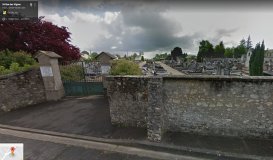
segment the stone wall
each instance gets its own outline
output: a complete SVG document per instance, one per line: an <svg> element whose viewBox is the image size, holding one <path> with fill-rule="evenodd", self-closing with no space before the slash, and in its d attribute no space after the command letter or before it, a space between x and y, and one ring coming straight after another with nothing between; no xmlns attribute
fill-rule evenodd
<svg viewBox="0 0 273 160"><path fill-rule="evenodd" d="M109 100L111 119L112 124L119 124L125 126L131 126L146 127L147 123L147 119L148 97L148 83L150 80L150 78L138 77L106 77L107 85L107 93L109 96Z"/></svg>
<svg viewBox="0 0 273 160"><path fill-rule="evenodd" d="M248 78L210 77L191 77L167 78L164 78L164 113L164 124L165 130L173 131L194 132L204 134L210 134L234 136L248 136L265 137L273 135L273 79L262 77Z"/></svg>
<svg viewBox="0 0 273 160"><path fill-rule="evenodd" d="M46 101L45 90L43 82L40 71L39 69L34 69L24 72L20 73L1 76L0 77L0 110L6 111L10 111L11 110L29 105L35 104Z"/></svg>
<svg viewBox="0 0 273 160"><path fill-rule="evenodd" d="M160 141L162 133L167 131L182 132L192 132L200 134L236 136L244 136L269 137L273 135L273 79L270 77L238 77L216 76L175 76L170 77L157 78L145 77L107 77L106 80L110 82L107 87L111 113L111 118L113 123L129 126L138 126L147 127L147 134L149 139L156 141Z"/></svg>

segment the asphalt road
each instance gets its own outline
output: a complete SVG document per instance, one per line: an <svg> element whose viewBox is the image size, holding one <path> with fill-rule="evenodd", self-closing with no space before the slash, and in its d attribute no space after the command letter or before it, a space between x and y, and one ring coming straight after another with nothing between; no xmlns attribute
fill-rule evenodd
<svg viewBox="0 0 273 160"><path fill-rule="evenodd" d="M10 136L8 136L0 134L0 143L23 143L24 145L24 159L31 160L141 160L156 160L149 158L136 156L106 151L90 149L91 148L78 147L67 145L41 141L21 138Z"/></svg>
<svg viewBox="0 0 273 160"><path fill-rule="evenodd" d="M104 96L89 96L87 97L76 97L66 98L56 102L48 102L27 107L12 111L6 113L0 112L0 124L44 130L57 132L90 136L106 138L139 139L146 139L146 129L139 128L133 127L124 127L112 126L110 116L110 111L108 101Z"/></svg>

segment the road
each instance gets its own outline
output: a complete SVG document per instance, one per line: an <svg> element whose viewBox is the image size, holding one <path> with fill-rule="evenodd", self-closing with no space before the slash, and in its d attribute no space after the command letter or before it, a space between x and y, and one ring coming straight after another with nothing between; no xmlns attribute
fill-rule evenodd
<svg viewBox="0 0 273 160"><path fill-rule="evenodd" d="M17 137L0 134L0 142L2 143L6 142L7 143L24 143L24 159L31 160L136 160L140 159L147 160L155 160L151 158L142 157L138 157L140 156L126 154L108 151L92 149L84 147L79 147L75 146L56 143L42 141L38 140L34 140L23 138L19 138Z"/></svg>
<svg viewBox="0 0 273 160"><path fill-rule="evenodd" d="M0 143L24 143L24 159L32 160L75 160L73 159L82 160L120 160L139 160L137 159L146 160L152 160L163 159L167 160L171 159L182 160L203 160L203 158L197 158L189 156L178 154L141 148L108 143L76 138L62 136L43 133L38 133L30 131L25 131L13 129L0 128Z"/></svg>

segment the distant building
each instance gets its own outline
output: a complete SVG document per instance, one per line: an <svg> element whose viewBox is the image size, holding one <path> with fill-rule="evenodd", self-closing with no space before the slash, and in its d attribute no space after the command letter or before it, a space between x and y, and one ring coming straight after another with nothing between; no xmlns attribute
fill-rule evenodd
<svg viewBox="0 0 273 160"><path fill-rule="evenodd" d="M273 61L273 49L269 50L271 49L267 49L265 52L264 57L264 68L263 66L265 72L266 71L270 71L272 75Z"/></svg>
<svg viewBox="0 0 273 160"><path fill-rule="evenodd" d="M81 59L88 59L89 55L89 52L86 51L82 51L81 54Z"/></svg>
<svg viewBox="0 0 273 160"><path fill-rule="evenodd" d="M141 57L143 56L136 56L134 60L134 61L139 62L141 62Z"/></svg>
<svg viewBox="0 0 273 160"><path fill-rule="evenodd" d="M95 57L96 60L100 62L101 66L101 70L102 74L108 74L111 68L111 64L113 60L117 59L117 57L109 53L105 52L101 52L100 54Z"/></svg>
<svg viewBox="0 0 273 160"><path fill-rule="evenodd" d="M100 54L95 57L95 59L101 63L101 64L106 65L111 65L112 61L112 60L117 59L117 57L109 53L105 52L101 52Z"/></svg>
<svg viewBox="0 0 273 160"><path fill-rule="evenodd" d="M273 49L267 49L265 52L264 57L264 61L265 63L269 63L271 59L272 62L273 60Z"/></svg>

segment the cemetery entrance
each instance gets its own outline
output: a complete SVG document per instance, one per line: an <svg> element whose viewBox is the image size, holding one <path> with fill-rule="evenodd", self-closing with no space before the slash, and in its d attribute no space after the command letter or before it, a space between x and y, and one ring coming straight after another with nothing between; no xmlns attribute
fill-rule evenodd
<svg viewBox="0 0 273 160"><path fill-rule="evenodd" d="M60 70L64 88L65 90L65 95L68 96L79 96L98 95L103 95L104 91L102 79L103 79L101 71L101 66L99 62L94 62L76 61L78 62L68 63L64 63L60 66Z"/></svg>

